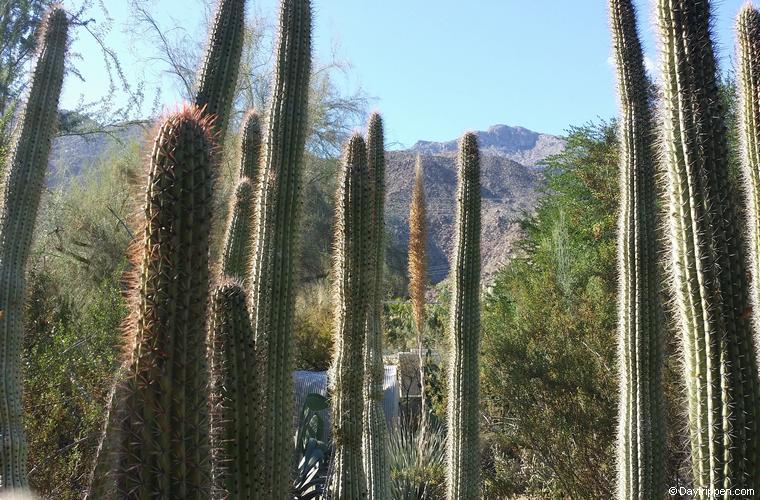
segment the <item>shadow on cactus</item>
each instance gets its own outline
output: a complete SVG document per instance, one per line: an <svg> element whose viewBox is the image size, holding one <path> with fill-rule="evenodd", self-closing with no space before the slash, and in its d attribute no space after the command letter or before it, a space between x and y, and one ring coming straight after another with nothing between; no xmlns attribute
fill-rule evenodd
<svg viewBox="0 0 760 500"><path fill-rule="evenodd" d="M327 459L329 448L325 441L325 421L321 414L329 405L327 399L320 394L312 393L307 396L301 411L301 418L295 438L295 455L298 464L293 485L293 500L309 500L321 498L324 492L327 476Z"/></svg>

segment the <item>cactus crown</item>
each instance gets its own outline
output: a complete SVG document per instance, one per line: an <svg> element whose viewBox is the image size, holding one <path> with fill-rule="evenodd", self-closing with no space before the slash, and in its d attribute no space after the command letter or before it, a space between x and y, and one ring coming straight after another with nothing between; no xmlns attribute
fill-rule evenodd
<svg viewBox="0 0 760 500"><path fill-rule="evenodd" d="M127 360L127 375L121 383L119 406L122 410L119 466L116 477L119 495L175 497L207 497L211 487L208 400L208 378L206 360L206 310L209 281L208 259L212 193L212 170L215 158L209 120L195 107L186 107L166 119L159 129L151 157L145 205L143 237L133 247L135 266L131 317L127 326L130 349Z"/></svg>
<svg viewBox="0 0 760 500"><path fill-rule="evenodd" d="M262 134L261 120L259 114L254 110L249 110L243 121L241 147L241 160L239 176L248 178L255 182L259 169L261 156Z"/></svg>

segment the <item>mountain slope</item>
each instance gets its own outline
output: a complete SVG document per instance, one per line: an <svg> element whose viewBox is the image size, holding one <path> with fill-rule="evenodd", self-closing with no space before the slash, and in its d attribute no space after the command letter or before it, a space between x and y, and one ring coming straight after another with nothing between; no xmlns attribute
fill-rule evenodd
<svg viewBox="0 0 760 500"><path fill-rule="evenodd" d="M476 131L482 154L503 157L527 166L538 166L546 157L559 153L564 149L565 143L563 139L556 136L534 132L523 127L512 127L505 125L494 125L486 131ZM458 144L456 139L444 142L419 141L409 150L425 155L456 153Z"/></svg>
<svg viewBox="0 0 760 500"><path fill-rule="evenodd" d="M544 180L540 164L546 157L561 151L565 145L563 139L517 127L498 125L477 133L481 141L482 161L482 250L484 283L511 257L515 243L520 237L519 221L534 209ZM457 177L455 168L457 140L442 142L419 142L407 151L388 151L386 219L393 270L405 274L405 258L408 241L408 215L416 155L422 155L429 217L429 266L431 282L436 283L447 277L453 244L455 197ZM108 134L58 137L54 140L48 185L56 185L91 168L96 168L101 155L111 153L145 136L145 128L136 125L113 130ZM331 232L324 227L316 231L306 228L305 255L329 253ZM306 207L313 207L313 201L330 205L333 194L309 188L308 196L322 198L306 201Z"/></svg>

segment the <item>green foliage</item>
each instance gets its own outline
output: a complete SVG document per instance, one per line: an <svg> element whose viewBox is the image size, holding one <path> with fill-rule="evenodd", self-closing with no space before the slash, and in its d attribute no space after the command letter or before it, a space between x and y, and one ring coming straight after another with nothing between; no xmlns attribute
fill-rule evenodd
<svg viewBox="0 0 760 500"><path fill-rule="evenodd" d="M327 280L321 280L315 283L305 284L302 288L297 299L295 316L293 328L294 336L294 361L296 370L327 371L333 354L333 308L331 302L331 296Z"/></svg>
<svg viewBox="0 0 760 500"><path fill-rule="evenodd" d="M136 188L135 173L143 158L136 144L127 144L107 154L105 159L94 164L90 170L64 185L54 186L42 201L36 239L31 260L30 297L24 347L25 380L28 385L25 402L26 424L31 433L29 443L30 482L34 490L45 498L80 499L84 491L100 435L107 399L113 380L121 345L121 326L126 310L122 284L130 233L124 221L133 210L132 200ZM75 388L62 401L60 396L62 388ZM50 418L50 412L58 412L55 419Z"/></svg>
<svg viewBox="0 0 760 500"><path fill-rule="evenodd" d="M546 497L609 498L613 495L615 418L617 403L617 384L615 376L615 337L617 167L618 163L615 128L608 123L571 129L566 151L548 162L546 195L539 203L536 215L524 222L525 236L519 256L500 271L486 296L483 314L483 406L488 424L484 429L491 447L483 461L491 467L484 471L485 488L513 486L514 491L501 491L502 495L525 493Z"/></svg>
<svg viewBox="0 0 760 500"><path fill-rule="evenodd" d="M108 394L113 371L119 353L120 327L126 312L126 304L118 284L122 269L117 269L114 276L100 284L93 284L90 289L91 295L87 301L74 301L54 275L44 270L35 271L30 278L28 321L24 342L24 357L26 388L25 399L26 424L29 435L30 486L46 498L79 499L84 494L104 415L104 403Z"/></svg>

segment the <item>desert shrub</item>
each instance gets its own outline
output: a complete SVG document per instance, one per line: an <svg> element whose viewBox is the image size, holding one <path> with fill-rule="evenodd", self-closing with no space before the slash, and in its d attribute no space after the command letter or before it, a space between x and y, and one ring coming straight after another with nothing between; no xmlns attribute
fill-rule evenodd
<svg viewBox="0 0 760 500"><path fill-rule="evenodd" d="M503 498L513 494L531 494L554 498L610 498L614 487L614 448L617 385L615 362L616 349L615 314L616 273L615 268L617 177L616 141L613 124L603 123L571 130L566 151L550 161L546 171L547 188L535 215L524 223L526 236L520 247L522 255L501 270L485 298L483 317L483 405L486 417L484 429L484 486L489 497Z"/></svg>
<svg viewBox="0 0 760 500"><path fill-rule="evenodd" d="M333 351L333 315L331 295L328 280L320 280L314 283L303 285L297 298L296 311L294 323L295 365L296 370L326 371L329 367Z"/></svg>

